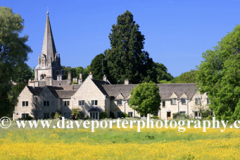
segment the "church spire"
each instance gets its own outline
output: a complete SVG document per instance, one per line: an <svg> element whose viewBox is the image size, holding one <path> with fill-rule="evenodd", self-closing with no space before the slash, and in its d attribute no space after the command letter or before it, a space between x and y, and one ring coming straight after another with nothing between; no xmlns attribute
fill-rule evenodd
<svg viewBox="0 0 240 160"><path fill-rule="evenodd" d="M42 55L45 54L46 56L47 61L50 62L51 60L51 62L55 60L55 58L56 50L54 41L52 32L49 18L49 12L47 12L47 16L45 30L43 42L42 51Z"/></svg>

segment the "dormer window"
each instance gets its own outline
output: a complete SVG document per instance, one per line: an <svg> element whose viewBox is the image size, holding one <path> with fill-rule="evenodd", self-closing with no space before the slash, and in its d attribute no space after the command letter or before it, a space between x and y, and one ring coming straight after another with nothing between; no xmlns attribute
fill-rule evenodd
<svg viewBox="0 0 240 160"><path fill-rule="evenodd" d="M176 105L177 98L172 98L171 101L171 105Z"/></svg>
<svg viewBox="0 0 240 160"><path fill-rule="evenodd" d="M201 98L195 98L195 103L196 105L200 105L201 101Z"/></svg>
<svg viewBox="0 0 240 160"><path fill-rule="evenodd" d="M184 106L186 103L186 98L181 98L181 102Z"/></svg>
<svg viewBox="0 0 240 160"><path fill-rule="evenodd" d="M117 105L122 105L122 99L118 99L120 100L117 100Z"/></svg>

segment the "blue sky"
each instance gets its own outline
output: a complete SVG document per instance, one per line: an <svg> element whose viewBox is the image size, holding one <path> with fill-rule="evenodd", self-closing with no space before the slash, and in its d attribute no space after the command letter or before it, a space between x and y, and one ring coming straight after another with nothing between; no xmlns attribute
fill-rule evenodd
<svg viewBox="0 0 240 160"><path fill-rule="evenodd" d="M202 59L201 57L202 53L216 45L227 33L232 31L235 26L240 23L239 0L155 0L157 1L150 0L146 1L140 0L89 0L85 1L81 0L71 0L67 1L59 0L20 0L0 0L0 5L12 8L14 13L20 14L24 20L25 29L21 33L29 36L29 41L26 43L32 48L33 52L29 54L29 59L26 63L32 68L37 66L38 56L41 52L45 26L47 7L48 9L54 38L57 51L61 56L61 64L65 66L77 67L78 66L86 67L97 54L103 53L106 49L110 48L110 42L108 36L111 31L112 25L116 24L117 16L128 10L134 15L134 19L140 27L140 30L145 37L145 41L144 50L148 52L155 62L163 63L167 67L169 72L174 76L179 76L181 73L189 71L199 65Z"/></svg>

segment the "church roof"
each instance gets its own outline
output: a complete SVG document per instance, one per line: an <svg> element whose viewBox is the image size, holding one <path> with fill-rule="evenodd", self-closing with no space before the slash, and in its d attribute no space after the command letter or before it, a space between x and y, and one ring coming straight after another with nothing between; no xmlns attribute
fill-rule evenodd
<svg viewBox="0 0 240 160"><path fill-rule="evenodd" d="M52 58L52 62L53 61L55 57L56 51L54 40L51 28L49 16L49 14L47 11L47 17L46 21L45 30L43 42L42 51L42 55L45 54L48 61L49 60L51 59L49 58Z"/></svg>

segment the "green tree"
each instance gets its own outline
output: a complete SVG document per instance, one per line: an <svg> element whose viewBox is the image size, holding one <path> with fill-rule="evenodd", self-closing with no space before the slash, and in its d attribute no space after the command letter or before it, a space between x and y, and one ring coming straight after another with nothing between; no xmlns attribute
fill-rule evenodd
<svg viewBox="0 0 240 160"><path fill-rule="evenodd" d="M104 74L107 74L108 70L107 72L107 63L105 55L101 53L102 54L100 54L96 56L95 57L92 61L90 65L90 69L93 74L95 80L96 79L102 80Z"/></svg>
<svg viewBox="0 0 240 160"><path fill-rule="evenodd" d="M26 64L27 63L21 63L23 64L19 64L14 67L15 73L16 74L12 75L12 80L15 82L19 83L24 81L25 80L34 79L34 74L33 69Z"/></svg>
<svg viewBox="0 0 240 160"><path fill-rule="evenodd" d="M157 112L159 110L161 99L159 92L159 87L153 82L148 82L150 83L144 82L146 83L141 83L139 84L132 90L130 100L130 107L137 111L140 115L145 115L145 117L148 113L153 114Z"/></svg>
<svg viewBox="0 0 240 160"><path fill-rule="evenodd" d="M168 74L166 66L161 63L155 62L154 61L154 66L153 64L155 71L156 69L157 78L157 82L159 82L163 80L169 81L173 79L173 77L169 72Z"/></svg>
<svg viewBox="0 0 240 160"><path fill-rule="evenodd" d="M213 111L216 118L226 120L235 120L240 118L240 57L240 47L239 49L240 43L240 25L237 25L231 33L229 33L219 42L217 46L215 46L213 50L208 50L202 54L204 61L203 60L198 68L197 75L197 79L201 93L207 92L209 98L211 103L210 106Z"/></svg>
<svg viewBox="0 0 240 160"><path fill-rule="evenodd" d="M179 76L174 78L171 82L174 83L195 83L197 82L196 77L196 75L197 71L195 70L190 70L189 72L185 72L183 73Z"/></svg>
<svg viewBox="0 0 240 160"><path fill-rule="evenodd" d="M120 84L124 82L124 79L128 78L131 83L138 83L144 80L147 81L149 80L156 81L156 78L152 77L155 76L153 69L153 60L149 56L148 52L142 51L143 47L145 38L144 37L139 30L139 25L134 22L132 12L127 11L123 14L118 16L117 20L117 24L112 25L112 30L111 28L112 33L109 34L110 43L111 45L111 49L106 50L106 56L110 74L112 79L114 79L113 83L117 83L117 80L120 80Z"/></svg>
<svg viewBox="0 0 240 160"><path fill-rule="evenodd" d="M22 91L26 85L27 84L25 84L21 82L19 83L15 84L17 85L12 86L12 90L14 93L14 95L15 93L17 98Z"/></svg>
<svg viewBox="0 0 240 160"><path fill-rule="evenodd" d="M27 45L25 44L28 39L28 36L19 37L19 33L23 30L24 26L23 23L24 21L19 14L14 14L10 8L4 7L0 7L0 63L0 117L6 115L11 115L15 105L17 101L17 97L14 96L13 92L9 83L10 77L11 77L16 73L15 68L18 64L22 64L23 63L27 60L27 56L30 51L31 53L31 48Z"/></svg>

